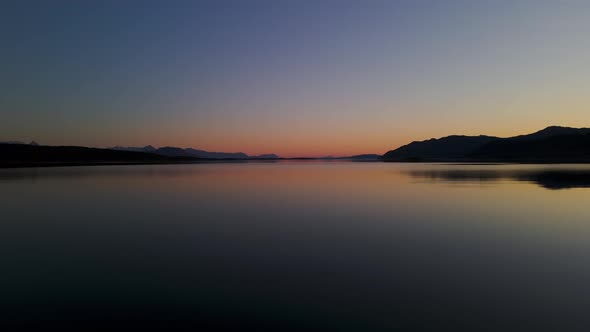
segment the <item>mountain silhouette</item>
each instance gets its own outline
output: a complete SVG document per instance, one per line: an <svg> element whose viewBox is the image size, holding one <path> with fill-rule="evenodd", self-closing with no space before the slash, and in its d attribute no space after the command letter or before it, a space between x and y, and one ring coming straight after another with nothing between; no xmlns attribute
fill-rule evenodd
<svg viewBox="0 0 590 332"><path fill-rule="evenodd" d="M255 156L251 156L248 158L253 159L279 159L280 157L278 155L274 154L262 154L260 155Z"/></svg>
<svg viewBox="0 0 590 332"><path fill-rule="evenodd" d="M487 136L450 136L442 138L410 143L399 148L385 153L383 157L384 161L460 162L585 162L590 161L590 128L575 128L552 126L531 134L515 136L508 138L502 138Z"/></svg>
<svg viewBox="0 0 590 332"><path fill-rule="evenodd" d="M546 128L531 134L517 136L510 138L504 140L533 140L547 138L555 136L580 135L590 134L590 128L577 128L554 126L550 126Z"/></svg>
<svg viewBox="0 0 590 332"><path fill-rule="evenodd" d="M513 138L494 141L479 148L467 155L467 158L482 161L526 162L583 162L590 161L590 134L559 134L556 136L541 136L541 138Z"/></svg>
<svg viewBox="0 0 590 332"><path fill-rule="evenodd" d="M120 146L110 147L109 149L122 151L126 151L143 152L154 153L157 149L150 145L148 145L144 147L126 147Z"/></svg>
<svg viewBox="0 0 590 332"><path fill-rule="evenodd" d="M158 149L153 153L160 155L171 157L187 157L191 155L183 149L182 148L172 147L163 147Z"/></svg>
<svg viewBox="0 0 590 332"><path fill-rule="evenodd" d="M208 151L190 148L182 148L169 146L158 148L149 145L142 148L140 147L125 147L117 146L110 148L114 150L127 151L146 152L153 153L169 157L185 157L189 158L212 159L277 159L281 158L275 154L265 154L257 156L248 156L247 154L240 152L226 153L228 152L210 152Z"/></svg>
<svg viewBox="0 0 590 332"><path fill-rule="evenodd" d="M211 152L189 148L184 150L191 156L200 158L219 159L247 159L250 157L246 154L241 152L232 153L220 152Z"/></svg>
<svg viewBox="0 0 590 332"><path fill-rule="evenodd" d="M464 136L454 135L437 139L431 139L423 141L415 141L409 144L388 152L383 155L383 160L388 161L443 161L460 159L487 143L491 142L500 138L487 136Z"/></svg>
<svg viewBox="0 0 590 332"><path fill-rule="evenodd" d="M0 167L40 166L47 165L63 165L96 164L131 163L172 163L199 160L198 158L190 157L172 157L151 153L135 151L127 151L93 148L74 146L43 146L27 144L21 144L11 143L9 144L0 144Z"/></svg>

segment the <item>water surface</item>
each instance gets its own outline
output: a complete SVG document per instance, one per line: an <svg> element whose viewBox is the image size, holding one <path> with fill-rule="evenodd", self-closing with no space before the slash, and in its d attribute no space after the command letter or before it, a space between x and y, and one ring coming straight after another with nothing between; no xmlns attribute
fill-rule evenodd
<svg viewBox="0 0 590 332"><path fill-rule="evenodd" d="M590 298L590 165L461 165L334 162L263 162L183 165L66 167L0 170L0 256L2 267L0 278L0 318L6 322L93 322L116 326L140 325L218 329L377 331L382 330L430 330L523 331L528 330L587 331Z"/></svg>

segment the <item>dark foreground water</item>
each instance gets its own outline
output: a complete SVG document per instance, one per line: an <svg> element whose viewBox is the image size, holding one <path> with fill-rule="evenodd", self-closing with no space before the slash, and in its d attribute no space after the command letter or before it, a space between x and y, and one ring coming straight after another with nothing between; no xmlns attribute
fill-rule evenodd
<svg viewBox="0 0 590 332"><path fill-rule="evenodd" d="M41 327L73 325L133 330L186 328L192 330L244 330L399 331L418 330L441 331L588 331L590 324L590 187L590 165L449 165L330 162L281 162L150 166L114 166L0 170L0 323L13 329L36 324Z"/></svg>

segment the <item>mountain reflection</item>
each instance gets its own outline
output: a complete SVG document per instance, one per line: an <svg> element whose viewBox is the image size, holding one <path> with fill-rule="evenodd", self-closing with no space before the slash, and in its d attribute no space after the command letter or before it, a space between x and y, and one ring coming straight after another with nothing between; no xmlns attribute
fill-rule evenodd
<svg viewBox="0 0 590 332"><path fill-rule="evenodd" d="M574 169L546 169L524 170L486 169L475 170L459 169L433 169L431 170L412 170L404 171L403 173L412 177L434 181L467 182L492 182L504 180L521 181L533 183L547 189L557 190L559 189L582 188L590 188L590 170Z"/></svg>
<svg viewBox="0 0 590 332"><path fill-rule="evenodd" d="M0 183L26 181L34 183L38 181L72 181L101 179L105 181L136 181L142 184L146 178L158 182L173 181L177 184L199 181L217 176L224 180L217 179L213 187L217 188L237 182L242 183L246 182L256 186L272 183L281 183L286 191L304 185L313 185L318 191L331 186L348 184L349 177L363 173L363 184L370 185L381 183L387 179L398 182L405 177L425 180L429 182L480 183L491 183L501 181L514 181L532 183L547 189L590 188L590 164L553 165L511 164L483 165L449 164L412 164L354 163L338 161L321 162L313 161L269 161L257 162L215 163L171 165L101 166L0 169ZM286 171L279 176L270 165L280 165ZM342 171L338 174L347 174L336 177L333 171ZM327 177L323 172L329 170L331 175ZM387 170L388 174L382 173L383 168ZM350 175L342 170L349 170ZM248 172L242 171L244 167Z"/></svg>

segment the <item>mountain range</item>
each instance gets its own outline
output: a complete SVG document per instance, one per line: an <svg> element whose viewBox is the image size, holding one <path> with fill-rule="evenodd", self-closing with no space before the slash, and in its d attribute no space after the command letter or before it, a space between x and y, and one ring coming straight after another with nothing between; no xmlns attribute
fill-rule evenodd
<svg viewBox="0 0 590 332"><path fill-rule="evenodd" d="M222 152L211 152L189 148L167 147L156 148L150 145L143 147L124 147L118 146L106 149L91 148L76 146L42 146L33 141L29 144L15 141L0 142L0 167L16 167L34 165L76 164L143 163L164 163L197 162L212 160L262 160L295 159L347 160L358 161L415 162L514 162L537 163L574 163L581 162L590 163L590 128L576 128L552 126L531 134L503 138L491 136L469 136L455 135L422 141L415 141L388 152L383 155L368 154L345 157L297 158L282 158L274 154L251 156L241 152L230 153Z"/></svg>
<svg viewBox="0 0 590 332"><path fill-rule="evenodd" d="M229 153L225 152L210 152L191 148L167 147L156 148L151 145L148 145L144 147L127 147L117 146L110 148L111 150L140 152L152 153L169 157L187 157L205 159L279 159L280 157L275 154L264 154L256 156L248 156L247 154L240 152Z"/></svg>
<svg viewBox="0 0 590 332"><path fill-rule="evenodd" d="M551 126L534 133L506 138L488 136L466 136L454 135L441 138L422 141L416 141L385 153L383 157L383 161L396 162L590 162L590 128L575 128L555 126Z"/></svg>

